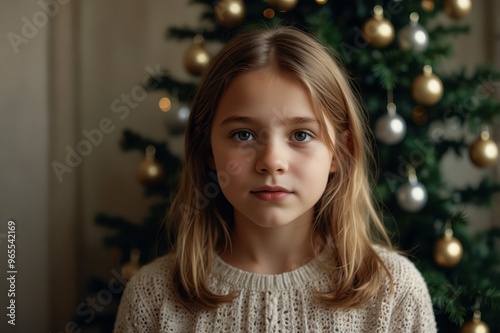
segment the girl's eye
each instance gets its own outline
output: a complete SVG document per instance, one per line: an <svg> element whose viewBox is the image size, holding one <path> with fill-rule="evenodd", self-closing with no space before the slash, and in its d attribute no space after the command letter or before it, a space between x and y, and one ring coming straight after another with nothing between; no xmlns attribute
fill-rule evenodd
<svg viewBox="0 0 500 333"><path fill-rule="evenodd" d="M233 138L234 138L239 141L248 141L254 139L253 135L250 132L246 131L240 131L233 134Z"/></svg>
<svg viewBox="0 0 500 333"><path fill-rule="evenodd" d="M308 141L312 138L310 134L304 131L298 131L294 133L293 132L292 137L293 141L303 142L307 142Z"/></svg>

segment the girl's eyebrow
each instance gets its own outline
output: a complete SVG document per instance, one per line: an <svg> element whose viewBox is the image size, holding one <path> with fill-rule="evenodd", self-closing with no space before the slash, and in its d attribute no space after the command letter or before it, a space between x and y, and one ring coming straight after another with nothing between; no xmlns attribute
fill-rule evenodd
<svg viewBox="0 0 500 333"><path fill-rule="evenodd" d="M319 121L317 119L309 117L291 117L289 118L276 116L276 120L283 125L301 125L308 124L319 125ZM257 125L261 123L255 118L250 117L246 116L235 116L230 116L224 119L220 124L221 127L230 125L235 124L244 124ZM271 121L276 124L275 120Z"/></svg>

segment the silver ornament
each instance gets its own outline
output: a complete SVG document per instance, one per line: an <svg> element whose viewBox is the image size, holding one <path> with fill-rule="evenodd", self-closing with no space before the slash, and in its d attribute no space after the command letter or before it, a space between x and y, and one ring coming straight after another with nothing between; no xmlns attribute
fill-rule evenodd
<svg viewBox="0 0 500 333"><path fill-rule="evenodd" d="M427 49L429 41L429 37L427 32L424 27L418 24L419 15L413 11L410 16L410 23L401 29L398 35L399 45L401 49L410 49L414 51L419 53L423 52Z"/></svg>
<svg viewBox="0 0 500 333"><path fill-rule="evenodd" d="M418 181L414 169L411 169L414 171L409 173L409 181L398 188L396 195L397 202L401 208L409 212L416 212L422 209L426 205L428 197L426 187Z"/></svg>
<svg viewBox="0 0 500 333"><path fill-rule="evenodd" d="M404 137L406 133L406 124L404 119L400 115L396 113L396 105L393 103L389 103L387 106L388 113L384 114L376 121L375 126L375 135L378 140L385 144L390 145L396 144L400 142Z"/></svg>
<svg viewBox="0 0 500 333"><path fill-rule="evenodd" d="M179 135L184 133L187 122L189 117L190 111L188 106L181 104L176 108L174 112L171 111L169 112L175 116L168 120L168 127L170 134L175 135Z"/></svg>

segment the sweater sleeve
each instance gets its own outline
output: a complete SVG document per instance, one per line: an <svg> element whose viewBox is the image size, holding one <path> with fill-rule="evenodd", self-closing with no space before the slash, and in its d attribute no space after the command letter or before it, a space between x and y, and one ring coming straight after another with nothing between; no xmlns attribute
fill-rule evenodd
<svg viewBox="0 0 500 333"><path fill-rule="evenodd" d="M114 328L114 333L155 333L159 332L159 317L161 298L157 288L162 276L157 268L157 262L152 265L148 265L143 267L127 284L121 300Z"/></svg>
<svg viewBox="0 0 500 333"><path fill-rule="evenodd" d="M402 333L432 333L437 331L434 313L431 298L426 284L421 274L411 262L404 257L402 273L396 283L400 287L396 286L399 290L399 296L396 290L396 298L391 319L389 332Z"/></svg>

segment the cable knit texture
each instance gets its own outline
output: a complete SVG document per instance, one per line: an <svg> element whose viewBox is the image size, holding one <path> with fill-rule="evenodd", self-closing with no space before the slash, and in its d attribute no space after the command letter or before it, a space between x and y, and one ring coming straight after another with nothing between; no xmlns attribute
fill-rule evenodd
<svg viewBox="0 0 500 333"><path fill-rule="evenodd" d="M420 273L410 261L399 254L377 247L377 251L392 273L394 281L394 292L391 296L388 278L371 301L360 309L335 309L324 306L314 298L311 290L327 291L332 283L331 273L325 270L320 257L314 259L302 266L290 272L274 275L267 275L245 272L229 265L216 256L214 262L210 279L210 288L214 293L225 294L234 290L240 290L239 295L230 303L221 306L215 311L190 312L180 305L174 296L171 278L174 262L173 255L164 256L145 266L128 283L121 301L114 332L142 332L146 333L167 332L327 332L343 333L347 332L428 333L437 332L431 301L427 287Z"/></svg>

